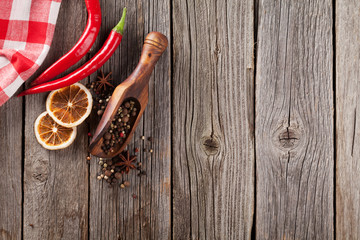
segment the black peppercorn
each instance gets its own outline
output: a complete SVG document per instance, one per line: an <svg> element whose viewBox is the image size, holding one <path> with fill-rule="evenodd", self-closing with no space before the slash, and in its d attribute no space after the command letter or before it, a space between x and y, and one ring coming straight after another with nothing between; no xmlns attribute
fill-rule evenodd
<svg viewBox="0 0 360 240"><path fill-rule="evenodd" d="M122 122L127 123L129 121L129 117L128 116L124 116L122 119Z"/></svg>
<svg viewBox="0 0 360 240"><path fill-rule="evenodd" d="M116 172L115 175L114 175L116 179L121 179L122 175L120 172Z"/></svg>
<svg viewBox="0 0 360 240"><path fill-rule="evenodd" d="M106 140L110 140L111 138L111 134L110 133L106 133L104 136L104 137Z"/></svg>
<svg viewBox="0 0 360 240"><path fill-rule="evenodd" d="M122 183L126 186L124 187L129 187L130 186L130 182L128 181L124 181L124 183Z"/></svg>
<svg viewBox="0 0 360 240"><path fill-rule="evenodd" d="M105 172L105 176L106 176L110 177L112 174L110 170L106 170Z"/></svg>

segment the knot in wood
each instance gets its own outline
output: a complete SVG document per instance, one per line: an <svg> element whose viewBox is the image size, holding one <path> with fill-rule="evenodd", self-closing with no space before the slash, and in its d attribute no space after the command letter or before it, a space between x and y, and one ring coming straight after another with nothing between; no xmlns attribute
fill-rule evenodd
<svg viewBox="0 0 360 240"><path fill-rule="evenodd" d="M33 173L33 177L40 182L43 182L47 181L48 177L49 176L45 173Z"/></svg>
<svg viewBox="0 0 360 240"><path fill-rule="evenodd" d="M300 141L301 134L300 133L297 129L295 129L292 127L286 127L286 128L279 131L278 136L278 140L281 148L287 149L288 150L293 149L297 147Z"/></svg>
<svg viewBox="0 0 360 240"><path fill-rule="evenodd" d="M203 137L202 142L202 147L204 151L207 155L214 155L218 153L220 145L218 141L214 137L208 136L210 137Z"/></svg>
<svg viewBox="0 0 360 240"><path fill-rule="evenodd" d="M49 162L45 160L37 160L32 167L32 177L38 181L39 182L45 182L48 180L49 170Z"/></svg>
<svg viewBox="0 0 360 240"><path fill-rule="evenodd" d="M215 55L219 55L221 52L221 50L219 46L217 45L214 50Z"/></svg>

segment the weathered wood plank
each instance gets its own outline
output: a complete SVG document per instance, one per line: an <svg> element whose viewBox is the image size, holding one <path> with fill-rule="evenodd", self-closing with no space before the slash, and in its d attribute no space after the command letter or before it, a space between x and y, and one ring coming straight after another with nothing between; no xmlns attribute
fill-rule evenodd
<svg viewBox="0 0 360 240"><path fill-rule="evenodd" d="M139 152L139 158L143 164L143 169L147 172L147 176L138 177L136 172L131 172L123 179L131 182L131 188L122 189L118 187L108 188L108 183L99 181L95 178L99 170L98 159L93 157L91 161L90 180L90 239L169 239L171 230L170 181L171 172L170 167L171 161L170 156L171 146L170 141L171 131L170 118L171 114L170 75L170 47L158 62L150 82L149 103L142 120L135 133L133 141L128 148L132 151L135 146L142 149L150 143L139 140L141 135L150 136L154 138L153 146L154 154ZM101 4L105 18L101 30L102 37L95 48L99 49L108 33L121 17L122 9L125 5L128 9L124 35L121 45L114 55L103 67L104 72L113 72L114 82L117 84L124 80L134 69L138 62L145 36L152 31L160 31L170 38L170 0L153 1L139 0L135 1L125 0L103 0ZM132 198L133 194L137 195L136 199ZM95 122L91 128L95 130Z"/></svg>
<svg viewBox="0 0 360 240"><path fill-rule="evenodd" d="M22 144L22 125L23 121L22 104L22 99L16 98L11 99L0 108L0 162L1 166L0 171L0 175L3 176L0 182L0 239L8 240L13 239L21 239L22 223Z"/></svg>
<svg viewBox="0 0 360 240"><path fill-rule="evenodd" d="M359 83L360 71L359 72L360 60L359 56L360 48L359 44L360 34L359 35L360 24L359 19L360 1L338 0L336 3L336 101L336 133L337 137L336 144L336 219L336 235L337 239L360 239L360 233L359 225L360 219L360 208L359 204L360 198L360 186L359 165L360 149L359 151L360 131L359 117L360 109L360 87Z"/></svg>
<svg viewBox="0 0 360 240"><path fill-rule="evenodd" d="M150 145L155 152L152 154L148 152L143 154L144 162L144 169L147 173L147 177L142 177L140 190L140 209L141 239L171 239L171 139L171 55L171 45L172 45L170 33L170 0L162 0L160 1L144 1L144 24L145 34L154 31L158 31L164 34L168 39L168 48L158 62L151 78L151 83L149 87L149 104L143 116L144 122L143 132L145 136L150 136L155 140L150 144L147 142L145 146L148 150Z"/></svg>
<svg viewBox="0 0 360 240"><path fill-rule="evenodd" d="M334 239L333 173L334 169L333 70L332 1L281 1L261 0L259 4L258 48L257 59L256 88L256 172L257 186L256 194L256 238L261 239Z"/></svg>
<svg viewBox="0 0 360 240"><path fill-rule="evenodd" d="M254 197L254 105L253 101L254 97L254 8L253 1L186 1L174 0L173 5L174 72L173 87L173 233L173 239L250 239L253 219Z"/></svg>
<svg viewBox="0 0 360 240"><path fill-rule="evenodd" d="M76 141L70 147L63 150L55 151L48 151L42 148L36 141L33 128L33 124L38 115L45 110L45 101L47 94L26 96L25 143L24 192L24 239L87 239L88 233L88 166L86 162L88 140L87 137L87 126L84 124L78 127L78 133ZM80 36L85 26L87 17L85 5L83 1L62 1L62 5L60 11L53 42L48 57L38 73L39 73L70 49L76 42Z"/></svg>

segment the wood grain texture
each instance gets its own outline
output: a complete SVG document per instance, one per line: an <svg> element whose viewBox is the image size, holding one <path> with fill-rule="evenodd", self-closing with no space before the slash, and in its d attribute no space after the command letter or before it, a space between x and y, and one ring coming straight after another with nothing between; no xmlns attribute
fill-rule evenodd
<svg viewBox="0 0 360 240"><path fill-rule="evenodd" d="M253 101L254 95L254 10L253 1L186 1L174 0L173 5L173 34L174 48L173 65L174 69L173 80L173 239L250 239L253 219L254 203L254 105Z"/></svg>
<svg viewBox="0 0 360 240"><path fill-rule="evenodd" d="M50 151L46 150L39 145L35 137L33 124L38 115L46 110L45 105L46 93L26 97L25 136L24 194L24 239L88 239L88 166L86 162L88 140L87 137L87 128L84 124L78 127L78 134L74 143L68 148L57 151ZM38 75L42 71L70 49L76 42L80 36L85 26L87 17L85 5L83 1L62 1L61 7L53 41L49 55L39 71L34 77ZM80 65L78 64L71 69Z"/></svg>
<svg viewBox="0 0 360 240"><path fill-rule="evenodd" d="M257 182L256 199L256 238L262 239L334 239L334 209L333 200L334 166L333 75L333 34L332 1L281 1L259 0L259 17L256 86L256 176Z"/></svg>
<svg viewBox="0 0 360 240"><path fill-rule="evenodd" d="M360 186L359 165L360 149L359 151L360 131L360 88L359 81L360 73L359 69L360 63L359 52L360 54L360 33L359 35L360 23L359 21L360 1L337 0L336 3L336 93L336 133L337 137L336 144L336 215L336 235L337 239L360 239L360 233L359 225L360 219L360 208L359 204L360 198Z"/></svg>
<svg viewBox="0 0 360 240"><path fill-rule="evenodd" d="M286 1L258 0L254 1L240 0L219 1L215 0L101 0L102 26L97 40L87 58L91 57L98 51L121 16L123 7L128 8L124 37L118 50L102 68L105 73L112 71L115 85L126 79L138 63L145 37L151 31L163 32L169 38L169 47L159 61L150 79L148 105L128 149L153 149L154 153L139 151L138 156L147 175L139 177L135 171L123 177L132 183L129 188L109 188L107 183L95 179L99 171L98 158L92 157L89 167L86 162L88 141L87 132L95 130L97 122L94 116L79 127L77 139L71 147L58 151L47 151L38 144L34 135L33 124L38 115L44 111L46 94L34 95L23 98L13 98L0 108L0 173L3 177L0 183L0 239L104 239L251 239L252 230L256 239L335 239L360 239L359 221L360 182L358 160L360 156L359 92L360 38L360 3L353 0L330 0ZM33 78L37 76L73 46L83 31L87 17L84 1L63 0L52 46L47 59ZM336 149L334 138L334 59L336 62ZM333 55L333 17L334 6L336 15L336 60ZM258 20L257 44L254 40L254 13ZM254 80L254 49L257 45L256 78ZM139 139L143 135L154 139L153 143ZM336 215L334 207L334 185L336 180ZM84 83L97 77L94 73ZM336 179L334 175L335 153L336 157ZM67 72L74 69L87 59L83 60ZM24 100L25 116L22 111Z"/></svg>
<svg viewBox="0 0 360 240"><path fill-rule="evenodd" d="M22 99L16 98L12 98L0 108L0 166L1 164L0 173L2 179L0 182L0 239L8 240L17 239L21 239L22 225L22 146L22 133L23 129L22 125L23 121L22 103Z"/></svg>
<svg viewBox="0 0 360 240"><path fill-rule="evenodd" d="M131 182L131 186L123 190L118 187L108 188L108 183L99 181L95 178L99 170L98 159L94 157L91 161L90 186L90 239L169 239L171 234L171 210L170 193L171 165L170 158L171 150L170 137L171 131L170 118L171 114L170 75L170 50L167 49L157 64L150 80L148 105L135 133L132 141L128 148L132 153L134 147L149 149L151 144L147 141L140 140L140 136L152 136L154 140L152 146L154 153L140 152L138 158L142 163L143 169L147 172L147 176L138 177L136 171L131 172L123 178ZM170 0L151 1L141 0L134 1L126 0L103 0L101 4L105 18L102 26L101 35L105 37L120 18L123 6L128 8L124 34L120 47L103 67L105 73L112 71L115 85L126 79L135 68L139 60L145 37L150 31L159 31L170 39ZM96 45L97 50L102 44L104 39L100 38ZM91 129L95 130L96 121L92 123ZM131 195L138 196L134 199Z"/></svg>

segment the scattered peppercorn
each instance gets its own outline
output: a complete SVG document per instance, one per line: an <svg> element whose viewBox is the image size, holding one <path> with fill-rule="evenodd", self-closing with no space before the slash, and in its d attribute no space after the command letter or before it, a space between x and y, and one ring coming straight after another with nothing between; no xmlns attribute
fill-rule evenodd
<svg viewBox="0 0 360 240"><path fill-rule="evenodd" d="M126 186L124 187L129 187L130 186L130 182L128 181L124 181L124 183L122 183Z"/></svg>
<svg viewBox="0 0 360 240"><path fill-rule="evenodd" d="M105 171L105 176L110 177L112 174L112 172L108 170Z"/></svg>
<svg viewBox="0 0 360 240"><path fill-rule="evenodd" d="M116 179L120 179L122 176L123 175L119 172L116 172L114 176L115 176Z"/></svg>
<svg viewBox="0 0 360 240"><path fill-rule="evenodd" d="M138 102L127 98L119 108L108 130L104 135L104 140L101 147L104 152L107 153L116 151L117 147L124 143L130 132L139 112L140 106ZM113 187L117 183L122 188L126 188L131 185L129 181L122 181L124 174L132 170L138 171L138 176L146 175L146 172L141 168L142 164L141 162L137 162L137 155L130 155L128 151L126 151L111 159L107 159L99 158L100 171L97 177L98 181L103 179L109 183L109 187ZM94 102L93 107L95 115L102 116L114 89L111 84L109 84L99 81L94 81L86 85L88 88L92 90ZM141 136L141 141L146 139L150 142L154 141L152 137ZM106 76L103 73L98 79L103 78L107 78L106 80L110 79L110 74ZM139 152L139 148L137 147L133 149L135 154ZM145 152L153 150L148 146L144 150ZM132 194L133 198L137 198L136 194ZM92 137L92 135L89 131L88 137Z"/></svg>

